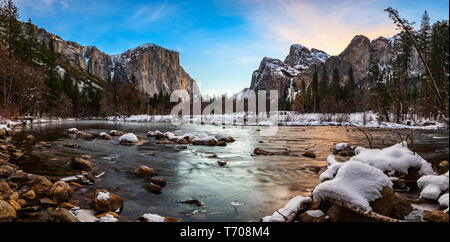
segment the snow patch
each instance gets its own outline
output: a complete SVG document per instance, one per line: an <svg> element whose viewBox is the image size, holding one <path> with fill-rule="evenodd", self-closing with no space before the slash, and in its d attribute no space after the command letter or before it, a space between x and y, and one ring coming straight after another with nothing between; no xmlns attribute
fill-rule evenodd
<svg viewBox="0 0 450 242"><path fill-rule="evenodd" d="M313 194L314 200L318 202L324 199L329 198L348 203L351 206L362 209L367 212L373 211L369 204L382 196L381 192L384 187L392 187L392 182L382 171L374 167L364 163L356 161L348 161L339 168L334 179L321 183L314 189Z"/></svg>
<svg viewBox="0 0 450 242"><path fill-rule="evenodd" d="M296 212L301 208L303 204L311 203L312 199L308 197L296 196L287 203L284 207L273 213L273 215L264 217L262 221L265 222L284 222L286 221L285 217L288 217L291 213Z"/></svg>
<svg viewBox="0 0 450 242"><path fill-rule="evenodd" d="M139 141L139 140L136 135L132 133L127 133L129 134L122 135L119 139L120 142L134 143L138 143Z"/></svg>
<svg viewBox="0 0 450 242"><path fill-rule="evenodd" d="M150 214L150 213L148 214L144 214L142 217L148 221L146 222L164 222L165 220L165 218L159 215L155 214Z"/></svg>
<svg viewBox="0 0 450 242"><path fill-rule="evenodd" d="M445 174L440 176L436 175L427 175L420 178L417 182L418 186L422 189L421 196L421 197L429 199L436 200L438 199L441 193L449 188L449 171Z"/></svg>
<svg viewBox="0 0 450 242"><path fill-rule="evenodd" d="M434 174L434 173L430 164L420 156L418 154L414 153L407 148L406 142L405 142L382 149L370 149L359 147L354 150L356 155L351 158L350 161L357 161L368 164L377 168L385 172L392 174L398 172L407 174L410 167L414 167L419 168L419 175L425 175Z"/></svg>
<svg viewBox="0 0 450 242"><path fill-rule="evenodd" d="M100 201L106 201L110 199L111 197L110 198L110 193L108 192L104 193L106 192L99 192L97 197L96 199Z"/></svg>

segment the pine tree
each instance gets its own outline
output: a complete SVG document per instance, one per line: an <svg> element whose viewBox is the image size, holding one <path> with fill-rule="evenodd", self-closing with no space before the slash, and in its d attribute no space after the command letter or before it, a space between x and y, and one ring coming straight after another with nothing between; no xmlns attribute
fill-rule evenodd
<svg viewBox="0 0 450 242"><path fill-rule="evenodd" d="M319 106L319 95L318 88L319 84L317 70L314 71L312 82L311 85L312 90L313 106L313 112L315 113Z"/></svg>
<svg viewBox="0 0 450 242"><path fill-rule="evenodd" d="M355 96L356 84L355 84L353 68L351 66L348 71L348 79L346 84L344 88L345 100L347 107L348 107L352 110L349 111L355 111L354 108L355 99L354 101Z"/></svg>
<svg viewBox="0 0 450 242"><path fill-rule="evenodd" d="M322 65L322 69L321 76L319 84L319 99L322 100L328 95L328 87L329 79L327 71L325 65Z"/></svg>
<svg viewBox="0 0 450 242"><path fill-rule="evenodd" d="M22 32L21 25L19 21L18 9L12 0L3 0L0 4L0 12L1 18L5 23L5 30L6 28L5 34L3 37L4 41L8 46L9 54L10 58L14 52L19 49L19 38Z"/></svg>

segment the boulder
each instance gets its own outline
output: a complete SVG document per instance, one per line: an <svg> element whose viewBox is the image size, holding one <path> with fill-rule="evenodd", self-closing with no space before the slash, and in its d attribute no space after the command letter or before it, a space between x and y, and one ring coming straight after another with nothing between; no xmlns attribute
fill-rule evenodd
<svg viewBox="0 0 450 242"><path fill-rule="evenodd" d="M57 208L55 209L53 208L49 210L50 212L49 220L53 222L69 222L71 223L76 222L80 222L77 218L66 209L64 208Z"/></svg>
<svg viewBox="0 0 450 242"><path fill-rule="evenodd" d="M5 198L9 197L10 195L14 193L14 192L10 187L7 182L3 181L0 181L0 196L1 196Z"/></svg>
<svg viewBox="0 0 450 242"><path fill-rule="evenodd" d="M306 151L303 155L305 157L312 158L316 158L316 154L315 153L310 151Z"/></svg>
<svg viewBox="0 0 450 242"><path fill-rule="evenodd" d="M105 133L101 133L100 136L102 139L107 140L113 140L113 137L110 135Z"/></svg>
<svg viewBox="0 0 450 242"><path fill-rule="evenodd" d="M68 143L63 144L63 147L71 148L75 148L76 146L76 144L70 142Z"/></svg>
<svg viewBox="0 0 450 242"><path fill-rule="evenodd" d="M448 223L449 221L449 214L440 210L436 209L436 210L431 211L424 214L423 220L427 221L428 222L444 222Z"/></svg>
<svg viewBox="0 0 450 242"><path fill-rule="evenodd" d="M140 166L140 167L134 170L134 173L139 176L147 176L154 175L156 173L154 169L146 166Z"/></svg>
<svg viewBox="0 0 450 242"><path fill-rule="evenodd" d="M162 189L162 187L156 184L152 183L151 183L144 188L149 192L158 194L161 193Z"/></svg>
<svg viewBox="0 0 450 242"><path fill-rule="evenodd" d="M373 211L377 213L385 216L389 216L393 210L394 206L395 194L393 189L389 187L384 187L382 191L381 192L382 197L370 203L370 207L371 206Z"/></svg>
<svg viewBox="0 0 450 242"><path fill-rule="evenodd" d="M17 201L13 200L9 200L8 203L17 211L18 211L22 208L21 207Z"/></svg>
<svg viewBox="0 0 450 242"><path fill-rule="evenodd" d="M68 163L69 163L71 167L77 170L84 170L88 171L92 170L93 166L93 165L90 161L75 157L74 158L68 159Z"/></svg>
<svg viewBox="0 0 450 242"><path fill-rule="evenodd" d="M28 137L27 135L25 139L28 141L34 141L35 139L36 138L32 135L28 135Z"/></svg>
<svg viewBox="0 0 450 242"><path fill-rule="evenodd" d="M151 181L152 183L157 185L161 187L165 187L167 185L167 181L161 178L153 178Z"/></svg>
<svg viewBox="0 0 450 242"><path fill-rule="evenodd" d="M227 146L226 142L224 141L220 141L215 145L220 146Z"/></svg>
<svg viewBox="0 0 450 242"><path fill-rule="evenodd" d="M32 189L36 195L48 195L49 193L50 188L53 186L53 183L48 179L43 176L35 175L33 174L29 176L29 180L28 182Z"/></svg>
<svg viewBox="0 0 450 242"><path fill-rule="evenodd" d="M8 222L17 217L16 211L12 205L7 202L0 200L0 222Z"/></svg>
<svg viewBox="0 0 450 242"><path fill-rule="evenodd" d="M113 194L112 194L105 190L97 190L95 193L95 198L91 201L91 205L95 211L100 212L115 212L119 210L119 209L123 207L123 200L120 196Z"/></svg>
<svg viewBox="0 0 450 242"><path fill-rule="evenodd" d="M65 201L69 199L72 191L70 187L66 182L62 181L57 181L59 182L54 183L50 190L50 195L54 201L59 202Z"/></svg>
<svg viewBox="0 0 450 242"><path fill-rule="evenodd" d="M445 161L440 162L437 168L437 170L439 174L444 174L449 171L449 162L447 160L443 160Z"/></svg>
<svg viewBox="0 0 450 242"><path fill-rule="evenodd" d="M325 219L321 217L323 217L323 212L319 211L320 210L317 210L313 211L308 211L304 213L299 214L298 217L298 221L303 222L325 222ZM315 215L316 212L320 212L317 214L321 216L319 216Z"/></svg>
<svg viewBox="0 0 450 242"><path fill-rule="evenodd" d="M223 166L227 165L227 162L225 161L217 161L218 165L223 167Z"/></svg>
<svg viewBox="0 0 450 242"><path fill-rule="evenodd" d="M389 217L390 217L398 219L402 219L413 211L413 208L409 199L399 193L395 193L393 208L393 209Z"/></svg>
<svg viewBox="0 0 450 242"><path fill-rule="evenodd" d="M3 177L8 177L17 170L13 167L8 165L4 165L0 166L0 178Z"/></svg>
<svg viewBox="0 0 450 242"><path fill-rule="evenodd" d="M233 137L229 136L228 136L225 141L228 143L236 142L235 141L235 139Z"/></svg>
<svg viewBox="0 0 450 242"><path fill-rule="evenodd" d="M272 152L266 151L259 148L256 148L254 151L254 155L261 155L265 156L274 155L274 153Z"/></svg>
<svg viewBox="0 0 450 242"><path fill-rule="evenodd" d="M34 191L33 190L29 190L23 194L22 197L28 200L34 200L36 196Z"/></svg>
<svg viewBox="0 0 450 242"><path fill-rule="evenodd" d="M95 217L99 218L99 219L107 215L111 215L113 217L117 219L120 219L120 217L117 213L113 212L106 212L104 213L100 213L102 214L95 215Z"/></svg>
<svg viewBox="0 0 450 242"><path fill-rule="evenodd" d="M113 136L120 136L124 135L124 133L120 131L115 130L111 130L113 131L110 131L110 135Z"/></svg>
<svg viewBox="0 0 450 242"><path fill-rule="evenodd" d="M150 131L147 133L148 138L149 137L155 137L156 134L154 133L156 132Z"/></svg>

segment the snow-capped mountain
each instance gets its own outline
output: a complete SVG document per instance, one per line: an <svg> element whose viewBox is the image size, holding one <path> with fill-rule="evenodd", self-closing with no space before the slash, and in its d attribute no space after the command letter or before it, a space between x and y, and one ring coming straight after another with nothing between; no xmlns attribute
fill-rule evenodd
<svg viewBox="0 0 450 242"><path fill-rule="evenodd" d="M331 56L324 52L313 48L311 50L306 47L299 44L291 45L289 54L283 62L279 60L266 57L263 59L258 70L254 71L251 82L250 89L255 90L279 90L279 98L292 100L299 91L300 84L303 82L307 85L311 82L314 70L321 72L325 68L327 71L330 81L334 69L338 69L340 80L342 85L348 81L348 71L352 67L355 81L363 85L368 75L368 70L371 63L377 63L384 82L391 80L392 76L392 65L394 56L394 43L399 36L388 38L380 37L371 41L366 37L362 35L356 35L342 53L336 56ZM423 72L423 68L420 62L417 52L413 49L409 64L409 72L411 76L418 75Z"/></svg>
<svg viewBox="0 0 450 242"><path fill-rule="evenodd" d="M64 40L58 36L47 32L46 30L36 28L38 39L47 43L51 40L55 40L54 45L55 50L61 60L67 64L88 72L94 76L106 82L111 81L115 78L120 81L127 82L135 81L141 90L151 95L157 94L161 91L164 93L170 93L175 90L179 89L188 91L189 93L200 94L197 84L185 71L181 66L179 60L179 53L153 44L145 44L133 49L128 50L121 54L117 55L109 55L101 51L96 46L83 46L77 43Z"/></svg>

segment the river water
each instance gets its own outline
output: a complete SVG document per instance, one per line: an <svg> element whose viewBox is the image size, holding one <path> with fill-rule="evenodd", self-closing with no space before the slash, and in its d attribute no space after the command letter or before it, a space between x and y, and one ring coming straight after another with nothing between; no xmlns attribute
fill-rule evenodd
<svg viewBox="0 0 450 242"><path fill-rule="evenodd" d="M176 126L165 123L132 123L97 121L78 121L35 125L14 136L15 144L26 149L25 155L16 163L26 172L61 177L77 174L65 164L68 158L84 155L92 156L90 161L106 173L93 184L74 191L72 199L78 200L81 208L88 208L96 189L102 188L122 197L124 201L124 207L120 215L122 221L134 221L144 213L153 213L188 221L256 221L282 207L295 195L309 195L318 183L318 174L307 168L316 166L326 169L326 159L336 143L345 142L355 145L368 147L368 142L364 135L354 127L278 127L277 135L268 137L259 135L264 127L246 126L236 126L192 125ZM234 137L237 141L224 147L188 146L187 150L179 150L176 145L156 145L154 139L145 135L150 130L170 131L179 134L190 133L196 135L206 133L213 136L218 133ZM435 164L448 158L449 152L448 130L439 131L414 131L415 150L425 159ZM156 177L165 179L168 183L161 194L148 193L144 188L150 181L145 178L140 178L126 172L143 165L154 168L159 173ZM123 146L117 141L100 140L99 133L117 130L138 134L150 141L139 146ZM393 131L385 129L371 129L375 148L381 148L400 142L398 131L405 138L409 130ZM45 149L22 142L23 138L31 133L38 141L50 142L53 148ZM67 129L74 127L92 134L91 138L75 138L67 133ZM255 148L284 153L276 156L250 156ZM191 199L198 199L205 203L203 207L178 202ZM301 156L307 150L313 151L317 156L316 160ZM78 144L78 149L66 148L61 145L68 142ZM228 162L227 167L221 167L216 163L220 160ZM208 158L207 154L217 154L217 158ZM234 201L244 205L238 206L231 206ZM204 210L191 216L193 210ZM336 158L345 160L344 156ZM151 152L155 156L147 156Z"/></svg>

